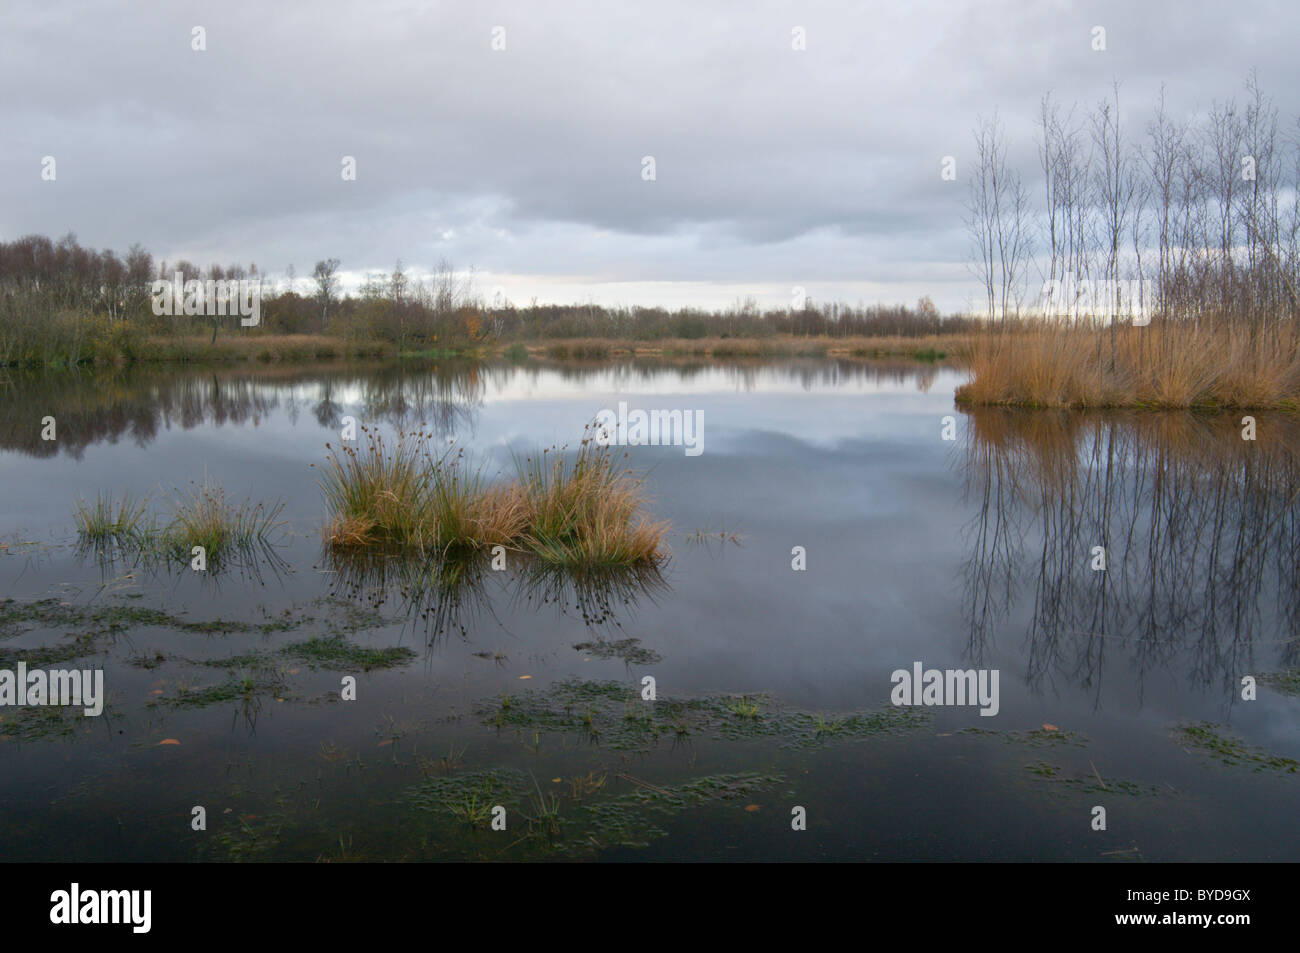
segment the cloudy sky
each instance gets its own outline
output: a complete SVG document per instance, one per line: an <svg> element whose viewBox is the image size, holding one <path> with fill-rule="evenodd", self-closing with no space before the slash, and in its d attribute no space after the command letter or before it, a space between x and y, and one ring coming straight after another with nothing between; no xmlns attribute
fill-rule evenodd
<svg viewBox="0 0 1300 953"><path fill-rule="evenodd" d="M0 15L0 238L73 231L84 244L121 250L138 240L160 259L255 263L266 272L308 274L317 259L336 256L351 279L401 260L418 272L442 259L474 271L480 293L502 289L511 300L724 306L743 296L784 307L798 285L816 300L908 302L929 293L946 312L977 300L961 221L976 116L999 109L1016 159L1035 187L1033 115L1044 92L1088 108L1120 81L1122 116L1138 138L1162 82L1172 114L1189 118L1240 91L1252 66L1290 125L1300 110L1300 4L1285 2L815 2L382 2L5 2ZM939 176L944 155L957 158L957 182ZM1106 51L1091 49L1094 26L1106 28ZM56 180L41 180L44 156L56 159ZM355 181L342 177L344 156L355 157ZM646 156L654 157L654 181L642 177ZM194 50L197 26L207 49Z"/></svg>

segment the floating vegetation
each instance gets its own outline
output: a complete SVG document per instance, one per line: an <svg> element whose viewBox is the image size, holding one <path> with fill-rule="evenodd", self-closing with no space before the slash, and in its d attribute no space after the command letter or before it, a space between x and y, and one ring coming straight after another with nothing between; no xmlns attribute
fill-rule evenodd
<svg viewBox="0 0 1300 953"><path fill-rule="evenodd" d="M407 646L376 648L356 645L339 636L328 636L290 644L275 652L255 651L219 659L205 659L192 664L227 670L227 678L220 683L196 689L182 685L174 694L151 700L149 707L200 708L215 704L239 701L249 703L261 695L274 695L280 700L292 696L286 675L298 673L296 668L285 672L285 662L299 661L312 668L327 668L342 671L385 669L407 664L417 656ZM138 667L152 668L156 666L137 662ZM189 661L173 657L167 661ZM153 661L145 656L145 663Z"/></svg>
<svg viewBox="0 0 1300 953"><path fill-rule="evenodd" d="M178 709L200 709L216 704L239 702L249 705L253 704L260 695L271 693L281 694L286 691L286 683L272 670L258 669L241 675L233 675L216 685L194 688L184 685L179 686L176 692L170 696L159 697L149 702L148 707L163 706Z"/></svg>
<svg viewBox="0 0 1300 953"><path fill-rule="evenodd" d="M390 668L408 663L416 657L415 652L406 646L375 648L356 645L339 636L315 638L285 646L280 655L303 659L308 665L332 668L348 669L359 668L363 670Z"/></svg>
<svg viewBox="0 0 1300 953"><path fill-rule="evenodd" d="M641 647L639 639L629 638L615 641L600 640L575 644L574 649L603 660L618 658L630 664L647 665L662 661L662 656L657 652Z"/></svg>
<svg viewBox="0 0 1300 953"><path fill-rule="evenodd" d="M1033 747L1060 747L1064 746L1085 747L1089 742L1087 736L1074 732L1050 728L1037 729L1026 731L1019 731L988 729L977 727L971 727L961 730L958 734L968 734L993 736L1009 743L1021 744Z"/></svg>
<svg viewBox="0 0 1300 953"><path fill-rule="evenodd" d="M1061 766L1051 762L1040 760L1025 766L1037 779L1064 785L1057 793L1073 792L1095 794L1101 793L1134 796L1155 796L1163 793L1160 787L1130 780L1113 778L1103 778L1094 766L1090 764L1091 772L1078 775L1065 775Z"/></svg>
<svg viewBox="0 0 1300 953"><path fill-rule="evenodd" d="M1219 726L1207 723L1199 723L1179 727L1175 732L1175 737L1180 743L1190 745L1204 753L1217 757L1226 765L1249 765L1256 771L1272 770L1295 774L1300 767L1300 761L1272 754L1221 732Z"/></svg>
<svg viewBox="0 0 1300 953"><path fill-rule="evenodd" d="M1294 696L1300 696L1300 668L1294 668L1280 672L1261 674L1258 678L1259 682L1270 686L1284 694Z"/></svg>
<svg viewBox="0 0 1300 953"><path fill-rule="evenodd" d="M489 485L480 471L468 470L462 450L434 452L431 432L400 433L394 446L387 445L380 434L365 428L365 447L330 447L320 483L330 514L323 534L330 548L394 548L405 555L442 557L457 552L482 552L498 545L564 567L622 566L660 562L665 556L666 524L648 522L641 514L643 503L639 480L614 465L612 452L587 435L570 461L561 446L518 463L519 478L507 484Z"/></svg>
<svg viewBox="0 0 1300 953"><path fill-rule="evenodd" d="M785 748L814 748L918 727L929 715L923 708L889 705L875 711L828 714L784 709L765 696L711 696L703 698L642 700L638 688L621 682L567 679L545 689L504 696L480 703L476 711L484 724L531 734L545 732L574 733L587 740L615 750L648 750L662 738L676 740L688 735L704 735L731 740L776 739Z"/></svg>
<svg viewBox="0 0 1300 953"><path fill-rule="evenodd" d="M0 741L13 741L28 742L72 739L76 732L76 722L82 720L81 709L71 709L60 706L21 706L3 709L4 714L0 718Z"/></svg>
<svg viewBox="0 0 1300 953"><path fill-rule="evenodd" d="M698 530L686 536L687 541L693 543L730 543L739 547L743 538L738 532L729 531L724 528L716 531Z"/></svg>
<svg viewBox="0 0 1300 953"><path fill-rule="evenodd" d="M613 847L643 848L667 833L660 825L673 816L715 803L745 799L784 781L785 777L755 772L709 775L661 786L620 774L617 779L628 783L623 793L612 794L607 772L592 772L584 777L576 777L557 791L544 790L539 780L514 769L468 771L455 776L424 781L407 790L400 800L415 809L453 818L470 828L483 829L491 818L493 806L506 808L508 830L518 830L520 835L501 848L503 853L517 847L526 854L588 856ZM440 844L440 856L457 847L464 851L466 843ZM517 826L519 817L525 822L521 829Z"/></svg>
<svg viewBox="0 0 1300 953"><path fill-rule="evenodd" d="M423 781L406 792L403 800L420 809L453 814L471 798L480 797L485 800L503 804L508 807L520 804L528 785L527 777L523 772L512 769L474 770Z"/></svg>
<svg viewBox="0 0 1300 953"><path fill-rule="evenodd" d="M78 631L77 645L83 650L76 654L86 654L92 650L95 639L146 627L162 628L191 634L220 635L243 633L269 634L293 629L314 621L312 616L282 615L266 622L256 623L222 619L195 621L161 610L134 605L112 604L93 606L77 605L54 597L22 602L7 597L0 600L0 638L11 638L33 629ZM20 650L16 656L32 665L35 652L64 650L50 648ZM154 663L162 661L154 656Z"/></svg>

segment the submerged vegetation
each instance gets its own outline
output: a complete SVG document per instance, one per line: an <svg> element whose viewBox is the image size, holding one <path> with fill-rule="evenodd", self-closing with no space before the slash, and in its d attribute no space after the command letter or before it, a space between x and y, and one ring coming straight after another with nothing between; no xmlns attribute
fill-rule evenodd
<svg viewBox="0 0 1300 953"><path fill-rule="evenodd" d="M512 730L532 738L551 733L573 734L589 743L623 751L647 751L664 738L675 742L683 738L705 736L733 741L776 741L781 748L808 749L915 729L926 723L928 712L913 707L888 705L878 709L834 714L790 709L765 696L735 696L725 695L679 698L659 697L655 702L645 702L635 686L619 682L568 678L543 689L499 696L480 701L475 710L484 724L504 731Z"/></svg>
<svg viewBox="0 0 1300 953"><path fill-rule="evenodd" d="M1256 771L1272 770L1292 774L1300 772L1300 761L1268 752L1251 745L1240 739L1225 733L1220 726L1207 723L1200 723L1182 726L1176 731L1176 738L1181 743L1193 747L1207 754L1218 758L1226 765L1248 765Z"/></svg>
<svg viewBox="0 0 1300 953"><path fill-rule="evenodd" d="M616 467L610 450L585 437L571 460L560 447L520 462L516 481L491 485L480 471L469 470L461 450L434 451L430 432L401 433L391 447L378 433L366 429L364 446L330 450L320 483L330 514L323 534L330 548L347 550L376 548L438 559L452 555L488 551L497 546L540 559L547 564L571 568L657 564L665 557L666 525L645 519L640 480Z"/></svg>

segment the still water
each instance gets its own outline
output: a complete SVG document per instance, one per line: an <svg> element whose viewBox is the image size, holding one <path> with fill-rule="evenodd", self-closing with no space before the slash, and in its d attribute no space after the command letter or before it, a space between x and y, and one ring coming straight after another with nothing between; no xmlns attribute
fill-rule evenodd
<svg viewBox="0 0 1300 953"><path fill-rule="evenodd" d="M1293 860L1300 856L1299 775L1300 425L1260 415L1257 440L1243 441L1239 418L960 410L952 400L962 375L952 369L826 361L685 364L633 361L590 365L428 365L13 374L0 379L0 667L103 669L105 712L0 706L0 854L9 860L833 859L838 860ZM387 434L419 428L461 448L490 475L513 473L516 458L580 441L586 424L621 401L630 407L699 413L702 453L675 446L628 446L626 464L644 475L651 517L671 521L671 556L660 573L569 577L518 566L435 579L384 560L345 566L323 552L316 470L349 418ZM284 502L275 545L217 573L119 558L77 545L75 501L130 491L164 509L169 495L207 479L231 497ZM893 672L926 669L997 672L996 715L971 705L892 706ZM56 418L56 440L40 436L47 416ZM346 675L355 679L355 701L341 698Z"/></svg>

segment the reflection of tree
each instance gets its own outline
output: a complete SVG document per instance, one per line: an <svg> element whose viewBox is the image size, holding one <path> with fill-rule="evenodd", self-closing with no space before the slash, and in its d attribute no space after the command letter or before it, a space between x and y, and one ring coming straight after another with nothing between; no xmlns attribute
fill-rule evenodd
<svg viewBox="0 0 1300 953"><path fill-rule="evenodd" d="M201 371L134 367L116 370L37 372L12 371L0 378L0 398L7 412L0 416L0 447L40 457L53 457L61 451L79 459L87 446L128 436L141 447L151 443L159 433L176 425L185 430L211 425L256 423L284 405L295 416L300 402L306 403L320 426L337 431L349 400L357 400L361 419L407 429L419 422L443 436L471 427L484 392L484 369L469 363L455 362L435 366L331 367ZM56 417L58 441L42 441L40 421L46 416Z"/></svg>
<svg viewBox="0 0 1300 953"><path fill-rule="evenodd" d="M541 387L554 378L617 392L660 387L666 382L684 383L710 374L743 391L796 382L804 389L913 384L922 391L931 387L937 369L905 362L808 359L709 359L678 361L640 358L612 363L513 366L462 361L414 361L382 365L259 366L255 368L183 369L136 366L120 369L37 371L10 371L0 377L0 400L8 413L0 416L0 448L48 458L62 452L79 459L87 445L129 437L139 446L149 445L165 428L254 423L281 409L295 422L301 408L308 408L319 426L337 432L350 406L361 423L385 423L398 430L427 429L440 437L471 432L487 391L518 383ZM42 441L40 422L47 414L56 417L58 441Z"/></svg>
<svg viewBox="0 0 1300 953"><path fill-rule="evenodd" d="M494 615L490 584L509 597L512 605L539 612L546 605L565 615L572 609L580 614L584 624L594 630L621 626L620 613L634 611L641 597L654 598L668 588L659 568L652 566L579 570L560 569L516 553L509 554L510 570L491 571L491 556L476 554L424 559L400 553L327 549L323 559L334 576L330 594L362 602L374 608L394 601L409 623L421 625L432 644L453 631L468 639L476 617L483 613Z"/></svg>
<svg viewBox="0 0 1300 953"><path fill-rule="evenodd" d="M1295 555L1300 537L1300 422L1287 418L1261 418L1257 441L1242 441L1240 418L1169 414L1118 415L984 410L970 414L964 463L965 491L978 510L966 530L971 552L964 573L970 656L978 659L1025 587L1034 593L1026 637L1030 683L1060 676L1100 693L1106 651L1128 650L1140 687L1146 672L1165 667L1185 652L1196 683L1233 682L1252 667L1255 646L1281 644L1284 665L1294 663L1300 610L1300 566ZM1105 547L1106 572L1092 571L1093 546Z"/></svg>

